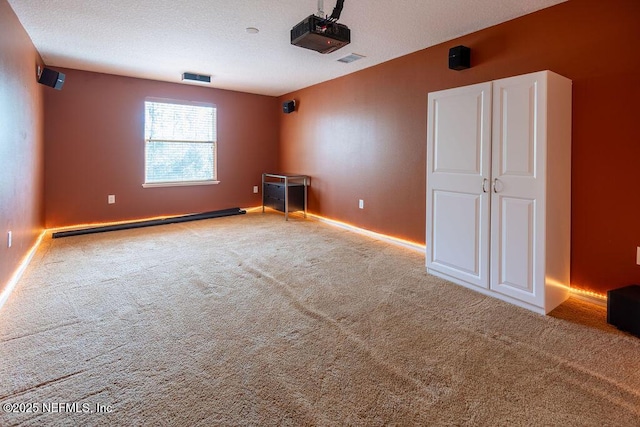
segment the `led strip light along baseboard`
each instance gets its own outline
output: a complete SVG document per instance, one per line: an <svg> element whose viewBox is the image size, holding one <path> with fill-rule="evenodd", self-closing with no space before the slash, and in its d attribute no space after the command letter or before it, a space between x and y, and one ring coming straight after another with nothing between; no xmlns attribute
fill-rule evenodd
<svg viewBox="0 0 640 427"><path fill-rule="evenodd" d="M0 311L6 302L22 276L37 250L48 230L43 230L38 237L35 243L27 253L22 259L18 267L0 294Z"/></svg>

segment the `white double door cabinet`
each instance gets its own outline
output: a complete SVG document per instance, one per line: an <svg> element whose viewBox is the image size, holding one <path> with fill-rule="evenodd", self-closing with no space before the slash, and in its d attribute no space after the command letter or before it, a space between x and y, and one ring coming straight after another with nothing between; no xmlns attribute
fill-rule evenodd
<svg viewBox="0 0 640 427"><path fill-rule="evenodd" d="M426 267L429 273L545 315L568 297L570 281L570 196L571 146L571 80L549 71L545 71L428 94Z"/></svg>

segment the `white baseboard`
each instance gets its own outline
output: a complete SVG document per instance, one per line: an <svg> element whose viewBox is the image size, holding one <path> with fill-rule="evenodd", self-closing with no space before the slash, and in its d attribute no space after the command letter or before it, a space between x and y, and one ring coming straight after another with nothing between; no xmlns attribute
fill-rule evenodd
<svg viewBox="0 0 640 427"><path fill-rule="evenodd" d="M31 248L23 258L18 267L0 294L0 311L3 306L16 286L32 259L47 231L45 230L41 232L41 233L34 244Z"/></svg>
<svg viewBox="0 0 640 427"><path fill-rule="evenodd" d="M607 299L605 296L588 294L582 291L575 289L570 289L570 295L575 298L598 305L603 307L607 307Z"/></svg>
<svg viewBox="0 0 640 427"><path fill-rule="evenodd" d="M425 245L408 241L398 238L364 229L345 223L308 213L307 216L333 226L344 229L379 240L419 252L424 255L426 250Z"/></svg>

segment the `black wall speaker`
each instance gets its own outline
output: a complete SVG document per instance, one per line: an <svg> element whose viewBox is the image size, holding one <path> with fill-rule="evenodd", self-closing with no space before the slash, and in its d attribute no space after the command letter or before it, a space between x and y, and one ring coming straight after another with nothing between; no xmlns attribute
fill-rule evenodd
<svg viewBox="0 0 640 427"><path fill-rule="evenodd" d="M41 73L37 81L42 84L53 88L57 90L61 90L63 86L65 79L65 74L59 72L48 68L44 68Z"/></svg>
<svg viewBox="0 0 640 427"><path fill-rule="evenodd" d="M288 114L294 111L295 111L295 100L288 100L283 103L283 112L286 114Z"/></svg>
<svg viewBox="0 0 640 427"><path fill-rule="evenodd" d="M607 322L617 327L618 329L629 332L634 335L640 337L640 285L632 285L617 289L607 291Z"/></svg>
<svg viewBox="0 0 640 427"><path fill-rule="evenodd" d="M449 49L449 68L455 70L461 70L470 68L470 48L461 45Z"/></svg>

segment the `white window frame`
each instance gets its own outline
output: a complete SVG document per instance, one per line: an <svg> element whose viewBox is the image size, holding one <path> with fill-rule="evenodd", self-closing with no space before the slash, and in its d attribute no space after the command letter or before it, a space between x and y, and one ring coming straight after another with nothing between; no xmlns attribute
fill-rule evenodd
<svg viewBox="0 0 640 427"><path fill-rule="evenodd" d="M147 139L145 133L144 138L144 178L145 182L141 185L144 188L171 187L182 186L212 185L221 183L217 178L218 174L217 160L217 150L218 146L217 129L214 129L214 141L201 141L197 140L179 141L169 140L163 139L162 141L191 143L198 144L203 143L212 144L213 154L213 178L209 180L177 181L155 182L146 182L147 176L147 148L149 143L155 141L152 139ZM146 98L144 107L145 127L146 125L146 103L149 102L165 104L188 105L213 108L215 117L213 126L217 128L217 107L215 104L181 100L154 98Z"/></svg>

